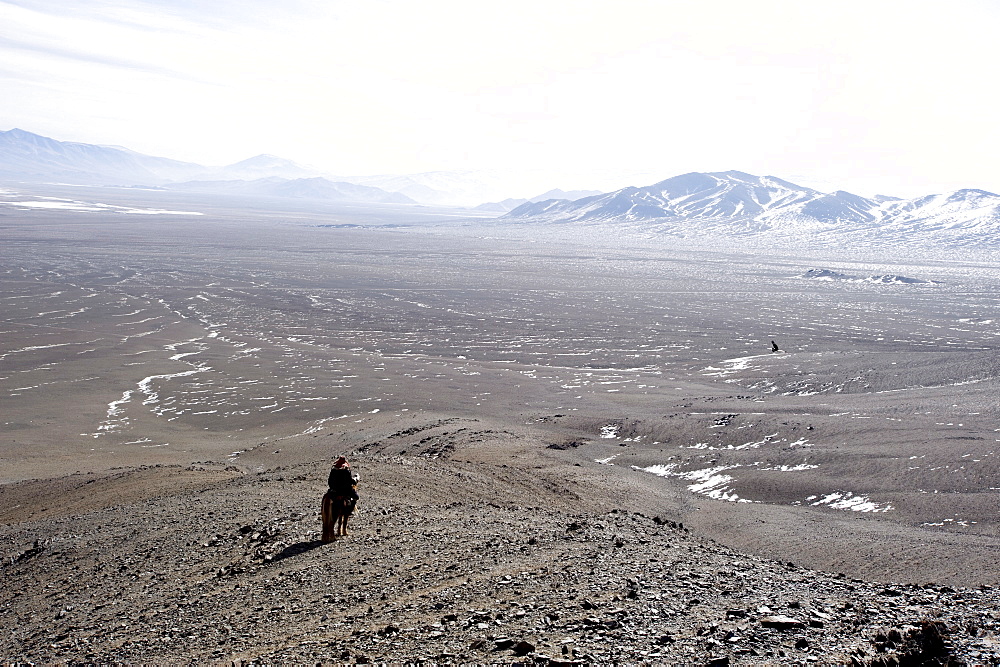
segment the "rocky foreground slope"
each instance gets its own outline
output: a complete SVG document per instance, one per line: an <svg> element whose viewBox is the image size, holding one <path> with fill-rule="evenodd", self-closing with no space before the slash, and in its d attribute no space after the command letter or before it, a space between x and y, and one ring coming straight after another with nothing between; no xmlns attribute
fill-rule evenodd
<svg viewBox="0 0 1000 667"><path fill-rule="evenodd" d="M406 429L322 436L287 446L286 465L264 466L252 451L230 460L184 467L151 467L0 486L0 627L0 662L382 662L572 664L642 663L731 664L1000 664L1000 595L997 590L862 581L734 552L689 532L670 513L677 500L660 480L639 481L531 438L532 434L469 424L416 420ZM362 500L349 537L321 545L318 507L330 461L343 450L362 477Z"/></svg>

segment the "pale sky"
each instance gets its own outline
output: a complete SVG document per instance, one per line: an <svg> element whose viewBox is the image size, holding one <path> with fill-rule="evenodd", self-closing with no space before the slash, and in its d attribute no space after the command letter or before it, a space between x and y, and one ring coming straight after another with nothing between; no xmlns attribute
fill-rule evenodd
<svg viewBox="0 0 1000 667"><path fill-rule="evenodd" d="M468 169L544 171L552 175L546 187L612 189L629 173L641 186L684 172L737 170L775 176L820 189L913 196L972 186L1000 193L1000 135L997 108L1000 97L1000 3L991 1L761 1L407 0L0 0L0 131L16 127L64 141L120 145L145 153L217 166L267 152L344 176Z"/></svg>

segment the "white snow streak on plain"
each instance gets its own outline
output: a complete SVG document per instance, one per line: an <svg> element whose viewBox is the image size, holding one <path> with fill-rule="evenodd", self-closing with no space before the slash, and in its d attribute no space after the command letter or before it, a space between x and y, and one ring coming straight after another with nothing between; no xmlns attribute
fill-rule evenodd
<svg viewBox="0 0 1000 667"><path fill-rule="evenodd" d="M895 509L892 505L885 503L876 503L866 496L856 495L851 492L843 492L837 491L816 500L817 496L811 496L806 499L812 506L827 506L832 508L860 512L885 512Z"/></svg>
<svg viewBox="0 0 1000 667"><path fill-rule="evenodd" d="M159 214L172 215L204 215L200 212L167 210L163 209L150 209L126 207L97 203L88 203L70 200L53 200L43 201L31 201L27 200L15 201L0 201L0 203L15 207L30 209L68 210L70 211L89 212L109 211L127 214L155 215Z"/></svg>
<svg viewBox="0 0 1000 667"><path fill-rule="evenodd" d="M661 464L644 467L633 466L634 469L664 477L672 477L695 482L687 487L690 491L718 500L733 502L759 502L741 498L731 486L735 477L724 472L748 465L725 465L683 472L677 472L678 464ZM850 492L837 491L823 496L811 496L806 499L812 506L824 506L834 509L868 513L887 512L895 508L889 503L878 503L863 495L857 495ZM789 472L816 469L819 465L803 463L795 465L784 465L758 469L766 471ZM760 467L759 462L748 467Z"/></svg>
<svg viewBox="0 0 1000 667"><path fill-rule="evenodd" d="M192 370L171 374L166 374L150 376L146 377L137 384L139 389L146 397L142 405L148 405L157 403L159 399L158 393L154 391L149 387L154 380L167 380L175 378L188 376L206 371L209 368L197 368Z"/></svg>
<svg viewBox="0 0 1000 667"><path fill-rule="evenodd" d="M635 468L661 477L674 477L694 482L687 487L691 491L718 500L747 503L755 501L740 498L729 486L734 479L732 475L722 474L724 471L740 467L739 465L719 466L704 469L682 472L676 472L677 464L666 464L649 466L644 468L639 467Z"/></svg>
<svg viewBox="0 0 1000 667"><path fill-rule="evenodd" d="M713 377L725 377L736 373L740 371L751 369L751 364L752 360L769 356L771 355L751 355L753 356L741 357L721 361L722 367L708 366L701 371L705 375Z"/></svg>
<svg viewBox="0 0 1000 667"><path fill-rule="evenodd" d="M131 400L132 390L125 391L120 399L113 401L108 404L107 419L98 426L98 431L105 431L109 432L114 430L121 425L121 421L127 421L127 418L123 420L117 418L123 414L124 410L123 406ZM95 432L94 437L99 436Z"/></svg>

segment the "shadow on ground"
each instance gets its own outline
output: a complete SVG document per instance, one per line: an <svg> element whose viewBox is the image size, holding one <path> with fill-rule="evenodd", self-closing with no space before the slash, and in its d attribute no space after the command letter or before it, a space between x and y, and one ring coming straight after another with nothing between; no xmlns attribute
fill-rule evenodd
<svg viewBox="0 0 1000 667"><path fill-rule="evenodd" d="M271 562L276 562L307 552L324 545L324 541L316 540L300 542L288 546L274 556Z"/></svg>

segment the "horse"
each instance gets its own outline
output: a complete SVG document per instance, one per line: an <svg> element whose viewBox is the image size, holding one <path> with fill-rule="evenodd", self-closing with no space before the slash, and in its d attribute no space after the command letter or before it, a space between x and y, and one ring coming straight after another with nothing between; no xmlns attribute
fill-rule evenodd
<svg viewBox="0 0 1000 667"><path fill-rule="evenodd" d="M356 501L349 496L340 492L329 490L323 496L321 508L321 513L323 529L322 534L322 543L328 543L334 541L337 536L348 536L348 521L355 508Z"/></svg>

